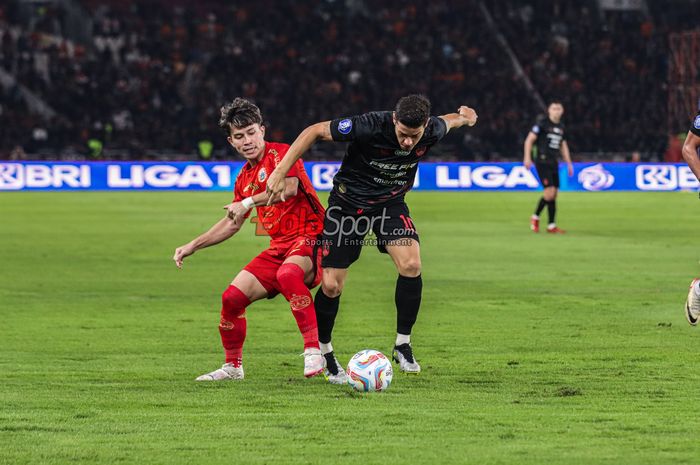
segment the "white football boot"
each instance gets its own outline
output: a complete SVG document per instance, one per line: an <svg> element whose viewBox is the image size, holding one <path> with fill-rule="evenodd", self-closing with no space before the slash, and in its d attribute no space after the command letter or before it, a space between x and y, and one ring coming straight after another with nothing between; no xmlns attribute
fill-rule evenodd
<svg viewBox="0 0 700 465"><path fill-rule="evenodd" d="M394 347L392 359L399 364L400 371L407 373L411 373L418 374L422 369L413 356L412 347L409 343L405 343Z"/></svg>
<svg viewBox="0 0 700 465"><path fill-rule="evenodd" d="M323 355L325 361L325 365L324 376L331 384L347 384L348 380L347 374L335 356L333 351Z"/></svg>
<svg viewBox="0 0 700 465"><path fill-rule="evenodd" d="M200 376L196 378L196 381L213 381L236 380L244 379L244 371L242 365L238 367L235 366L231 363L225 363L221 368L209 373Z"/></svg>
<svg viewBox="0 0 700 465"><path fill-rule="evenodd" d="M314 348L307 348L302 355L304 356L304 377L309 378L315 376L322 373L324 369L324 358L321 353L320 349Z"/></svg>
<svg viewBox="0 0 700 465"><path fill-rule="evenodd" d="M696 326L700 317L700 297L696 293L695 288L697 284L700 279L696 277L691 283L686 302L685 307L685 312L686 318L690 325Z"/></svg>

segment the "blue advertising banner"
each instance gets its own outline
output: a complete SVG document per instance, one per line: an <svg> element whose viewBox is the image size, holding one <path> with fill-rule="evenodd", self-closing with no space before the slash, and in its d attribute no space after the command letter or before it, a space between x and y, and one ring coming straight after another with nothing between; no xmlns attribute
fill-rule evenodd
<svg viewBox="0 0 700 465"><path fill-rule="evenodd" d="M0 191L64 190L69 191L98 190L231 190L243 162L8 162L0 162ZM573 176L569 177L565 165L559 165L561 189L565 191L659 191L698 190L700 184L687 166L683 164L598 163L597 164L575 163ZM470 191L524 191L541 189L535 170L526 170L521 163L429 163L420 163L414 186L415 190ZM340 165L338 162L306 162L305 166L315 188L322 192L332 189L332 180Z"/></svg>

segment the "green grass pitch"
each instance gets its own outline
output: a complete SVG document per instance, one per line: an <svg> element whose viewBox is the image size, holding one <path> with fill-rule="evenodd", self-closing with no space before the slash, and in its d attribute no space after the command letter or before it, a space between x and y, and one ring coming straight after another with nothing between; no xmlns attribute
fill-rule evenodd
<svg viewBox="0 0 700 465"><path fill-rule="evenodd" d="M281 297L249 307L244 382L196 384L194 377L223 363L217 328L221 293L237 271L267 243L249 224L233 239L187 259L181 271L170 261L175 248L218 221L230 194L223 193L2 193L0 201L0 464L92 463L193 464L471 463L476 464L691 464L699 461L700 330L687 325L682 310L689 281L699 272L697 195L688 193L564 193L559 200L560 225L570 232L562 237L530 233L527 223L538 193L411 193L408 202L422 239L424 297L412 343L425 372L412 378L397 372L387 393L365 395L302 376L301 339L285 301ZM368 247L350 272L333 339L341 362L363 347L389 351L394 337L394 268L389 258Z"/></svg>

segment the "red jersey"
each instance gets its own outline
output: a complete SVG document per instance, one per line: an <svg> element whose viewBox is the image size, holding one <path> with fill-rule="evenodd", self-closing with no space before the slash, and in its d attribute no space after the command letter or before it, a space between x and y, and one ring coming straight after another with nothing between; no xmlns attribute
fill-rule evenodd
<svg viewBox="0 0 700 465"><path fill-rule="evenodd" d="M301 161L297 160L286 177L295 177L299 179L297 194L293 197L270 206L260 206L256 207L259 222L271 237L271 245L278 243L285 243L302 237L315 238L322 232L325 212ZM234 201L239 202L246 198L265 191L268 177L273 171L287 152L289 145L280 143L266 142L263 156L260 162L253 166L248 162L245 163L236 180L234 190Z"/></svg>

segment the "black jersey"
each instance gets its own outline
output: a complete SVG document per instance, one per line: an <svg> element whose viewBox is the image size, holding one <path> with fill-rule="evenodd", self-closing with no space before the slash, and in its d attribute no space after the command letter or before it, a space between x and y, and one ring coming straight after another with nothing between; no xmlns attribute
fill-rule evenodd
<svg viewBox="0 0 700 465"><path fill-rule="evenodd" d="M558 162L562 142L565 141L565 135L563 123L554 123L547 117L539 117L530 131L537 135L537 152L534 159L535 163L543 163L554 164Z"/></svg>
<svg viewBox="0 0 700 465"><path fill-rule="evenodd" d="M700 110L694 120L693 124L690 129L691 132L697 136L700 137Z"/></svg>
<svg viewBox="0 0 700 465"><path fill-rule="evenodd" d="M350 141L340 168L333 181L334 185L331 196L354 208L365 209L381 206L390 202L402 200L406 192L412 188L419 161L428 153L429 149L448 133L445 121L432 115L421 139L410 152L401 149L395 133L391 111L372 112L352 117L337 119L330 122L333 141Z"/></svg>

